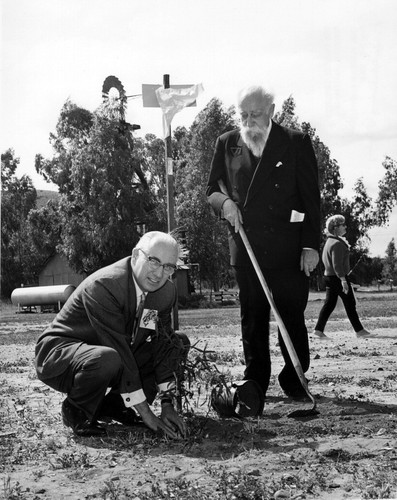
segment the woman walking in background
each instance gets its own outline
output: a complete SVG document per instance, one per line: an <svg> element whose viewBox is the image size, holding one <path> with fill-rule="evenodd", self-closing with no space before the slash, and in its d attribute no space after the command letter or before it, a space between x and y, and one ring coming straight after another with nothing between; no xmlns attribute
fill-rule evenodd
<svg viewBox="0 0 397 500"><path fill-rule="evenodd" d="M353 290L348 276L350 271L349 256L350 245L344 237L346 230L345 218L341 215L333 215L326 220L326 229L327 239L324 246L322 254L322 260L325 267L324 277L326 286L326 293L325 302L320 312L318 320L314 331L314 335L319 338L324 339L330 338L323 333L327 322L337 303L338 297L340 297L344 305L348 317L356 333L357 338L366 338L376 336L365 330L358 316L356 308L356 302Z"/></svg>

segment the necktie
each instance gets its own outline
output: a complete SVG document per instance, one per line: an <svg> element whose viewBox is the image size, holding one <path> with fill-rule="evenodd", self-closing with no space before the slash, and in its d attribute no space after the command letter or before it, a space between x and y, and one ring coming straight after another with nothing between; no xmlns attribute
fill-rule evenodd
<svg viewBox="0 0 397 500"><path fill-rule="evenodd" d="M141 294L139 303L137 307L133 329L133 334L132 339L133 341L136 337L143 311L144 307L145 298L145 294Z"/></svg>

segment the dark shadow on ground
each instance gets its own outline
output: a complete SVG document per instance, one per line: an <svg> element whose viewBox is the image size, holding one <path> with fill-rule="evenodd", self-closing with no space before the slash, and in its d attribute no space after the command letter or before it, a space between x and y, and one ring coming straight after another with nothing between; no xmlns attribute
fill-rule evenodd
<svg viewBox="0 0 397 500"><path fill-rule="evenodd" d="M78 442L92 448L120 451L129 451L136 456L184 455L191 458L205 458L216 461L231 458L247 452L249 450L266 450L270 453L290 452L295 449L316 449L319 443L333 435L336 439L373 437L381 428L384 434L394 436L396 419L390 416L397 414L397 405L385 405L348 399L322 397L317 399L320 415L297 419L288 418L284 412L279 412L266 406L262 416L243 419L233 418L222 418L212 415L206 417L192 414L187 417L189 432L188 437L180 440L173 440L160 436L141 425L132 427L127 427L115 424L108 425L108 436L103 438L73 438ZM269 398L267 399L278 405L283 402L283 398Z"/></svg>

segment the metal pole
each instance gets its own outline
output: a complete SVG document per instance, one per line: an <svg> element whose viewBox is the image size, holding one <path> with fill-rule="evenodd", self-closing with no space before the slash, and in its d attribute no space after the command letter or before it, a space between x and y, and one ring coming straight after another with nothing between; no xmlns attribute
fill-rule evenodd
<svg viewBox="0 0 397 500"><path fill-rule="evenodd" d="M171 131L171 126L169 126L168 135L165 140L165 156L166 176L167 198L167 211L168 233L174 230L176 226L174 212L174 184L173 165L172 154ZM179 330L178 303L176 303L173 312L173 324L174 330ZM163 86L165 89L170 88L170 79L168 74L163 74ZM173 279L173 280L177 287L177 273L175 273Z"/></svg>
<svg viewBox="0 0 397 500"><path fill-rule="evenodd" d="M165 154L166 174L167 196L167 209L168 227L168 231L170 232L175 229L174 204L174 184L173 167L172 154L171 131L171 126L169 126L168 135L165 140ZM165 89L170 88L170 84L169 75L165 74L163 77L163 85Z"/></svg>

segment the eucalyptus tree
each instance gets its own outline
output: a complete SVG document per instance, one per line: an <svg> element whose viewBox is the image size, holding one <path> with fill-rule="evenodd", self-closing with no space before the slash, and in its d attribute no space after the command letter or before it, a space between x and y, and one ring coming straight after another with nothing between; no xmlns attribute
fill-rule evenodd
<svg viewBox="0 0 397 500"><path fill-rule="evenodd" d="M46 160L40 155L36 155L36 170L49 180L58 185L60 194L59 209L62 221L59 249L67 258L70 264L76 271L90 273L97 269L129 254L140 235L140 228L147 223L153 204L153 198L138 155L133 156L133 141L129 127L114 110L108 102L92 113L68 101L63 105L55 133L50 135L50 141L54 150L54 157Z"/></svg>
<svg viewBox="0 0 397 500"><path fill-rule="evenodd" d="M391 211L397 204L397 162L389 156L386 156L382 164L385 172L382 178L379 182L379 191L377 201L378 217L381 224L385 224L388 222Z"/></svg>
<svg viewBox="0 0 397 500"><path fill-rule="evenodd" d="M386 255L383 262L383 268L382 273L383 277L386 281L392 285L397 285L397 251L394 238L392 238L387 247L386 251Z"/></svg>
<svg viewBox="0 0 397 500"><path fill-rule="evenodd" d="M9 149L1 154L1 179L2 183L1 204L1 292L3 296L10 296L13 289L23 284L32 283L39 259L31 250L30 233L27 218L30 210L36 206L37 193L29 176L25 175L18 177L16 171L20 161L15 155L14 149Z"/></svg>
<svg viewBox="0 0 397 500"><path fill-rule="evenodd" d="M339 166L336 160L331 157L331 153L329 149L321 140L316 131L309 122L304 122L300 123L298 118L295 113L295 103L294 99L291 95L283 103L281 111L275 115L275 121L283 126L307 133L311 139L313 147L317 160L319 177L319 185L321 196L321 208L322 218L325 219L329 215L340 212L341 208L341 199L338 191L344 187L341 179Z"/></svg>
<svg viewBox="0 0 397 500"><path fill-rule="evenodd" d="M208 282L214 290L218 290L221 285L229 282L229 255L225 225L222 221L216 220L206 200L206 188L210 166L217 137L223 133L236 127L234 108L225 109L220 100L214 97L208 104L196 117L187 134L181 133L179 139L181 143L181 158L176 179L176 214L177 226L184 230L186 237L186 244L189 251L190 262L199 264L200 278Z"/></svg>

